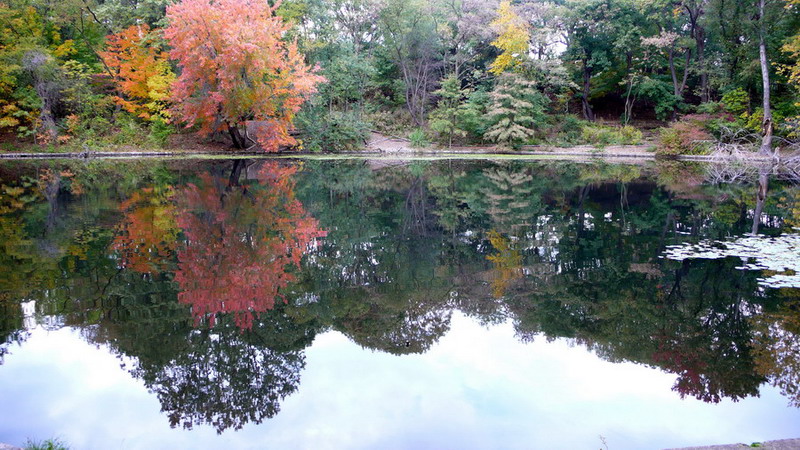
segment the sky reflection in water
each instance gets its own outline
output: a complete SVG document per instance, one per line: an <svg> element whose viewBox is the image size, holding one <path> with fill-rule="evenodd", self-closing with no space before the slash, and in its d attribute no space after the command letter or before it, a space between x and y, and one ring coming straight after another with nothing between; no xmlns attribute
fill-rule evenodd
<svg viewBox="0 0 800 450"><path fill-rule="evenodd" d="M87 344L74 329L47 331L38 327L23 348L15 348L0 373L0 398L4 398L4 419L0 424L0 436L5 442L23 443L28 436L58 436L78 448L316 448L598 448L603 435L611 448L660 448L718 442L753 442L786 437L800 422L800 410L786 407L786 400L773 387L762 388L761 399L751 398L736 403L726 400L717 405L679 397L670 389L676 376L632 363L613 364L602 360L581 346L572 346L565 340L519 343L509 323L486 327L457 314L450 332L425 354L400 357L362 349L337 332L321 334L307 351L307 363L300 390L283 403L281 412L275 419L218 435L211 426L197 426L191 431L169 428L156 398L148 394L145 386L120 367L121 362L104 347Z"/></svg>

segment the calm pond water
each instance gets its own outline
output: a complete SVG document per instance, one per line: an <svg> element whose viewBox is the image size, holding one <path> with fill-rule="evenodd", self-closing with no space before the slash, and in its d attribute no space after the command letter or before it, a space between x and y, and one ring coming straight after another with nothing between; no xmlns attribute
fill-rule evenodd
<svg viewBox="0 0 800 450"><path fill-rule="evenodd" d="M155 161L6 162L0 167L0 442L15 444L56 437L76 448L582 448L639 449L800 438L800 289L796 227L800 227L800 186L776 178L760 184L758 174L740 176L738 184L709 182L719 173L708 166L674 162L640 165L505 161L420 161L161 160Z"/></svg>

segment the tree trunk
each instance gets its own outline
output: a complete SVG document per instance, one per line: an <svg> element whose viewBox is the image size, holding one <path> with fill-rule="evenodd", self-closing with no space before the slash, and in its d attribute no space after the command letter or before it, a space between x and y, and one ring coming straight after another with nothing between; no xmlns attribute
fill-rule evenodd
<svg viewBox="0 0 800 450"><path fill-rule="evenodd" d="M48 71L47 67L48 63L48 56L39 50L33 50L26 53L23 58L23 66L28 72L33 80L33 86L41 101L41 106L39 120L48 143L57 143L58 132L54 116L52 112L57 102L60 92L60 88L54 79L54 75Z"/></svg>
<svg viewBox="0 0 800 450"><path fill-rule="evenodd" d="M668 59L669 67L673 83L674 95L682 100L683 98L683 94L688 78L689 68L689 64L691 60L691 49L687 49L685 55L685 64L682 77L679 81L674 59L675 54L674 49L669 49Z"/></svg>
<svg viewBox="0 0 800 450"><path fill-rule="evenodd" d="M668 64L673 84L674 94L676 97L680 95L679 85L674 61L674 49L670 48L668 54Z"/></svg>
<svg viewBox="0 0 800 450"><path fill-rule="evenodd" d="M592 73L592 69L588 65L588 57L584 57L582 61L583 63L583 87L582 106L584 118L589 121L594 121L595 117L590 104L589 99L591 84L590 84Z"/></svg>
<svg viewBox="0 0 800 450"><path fill-rule="evenodd" d="M698 26L695 32L697 51L697 61L700 72L700 95L702 104L710 101L710 91L709 86L708 71L705 65L705 32L704 28Z"/></svg>
<svg viewBox="0 0 800 450"><path fill-rule="evenodd" d="M764 22L765 4L765 0L759 0L759 51L763 90L763 110L762 133L762 141L759 153L763 155L768 155L772 154L772 135L773 131L772 114L770 106L770 89L769 66L767 55L765 39L766 29Z"/></svg>
<svg viewBox="0 0 800 450"><path fill-rule="evenodd" d="M239 130L235 125L228 123L228 131L232 141L234 148L239 149L243 149L247 148L246 143Z"/></svg>
<svg viewBox="0 0 800 450"><path fill-rule="evenodd" d="M623 124L628 125L632 118L632 111L635 98L631 95L632 93L634 81L633 75L631 74L633 62L631 53L629 52L626 56L626 64L627 84L623 117Z"/></svg>

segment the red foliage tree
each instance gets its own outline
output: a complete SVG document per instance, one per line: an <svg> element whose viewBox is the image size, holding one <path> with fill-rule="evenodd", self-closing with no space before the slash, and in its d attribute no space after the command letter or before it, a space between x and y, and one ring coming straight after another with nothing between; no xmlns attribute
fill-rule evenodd
<svg viewBox="0 0 800 450"><path fill-rule="evenodd" d="M271 7L266 0L184 0L167 8L167 17L170 24L163 33L173 47L170 56L181 66L181 72L171 91L175 117L185 122L187 127L198 125L202 133L228 130L236 148L247 148L256 140L266 151L275 151L282 145L291 145L296 143L289 133L293 119L303 103L316 89L316 84L325 80L306 64L295 43L284 42L284 35L291 27L274 14L281 2ZM253 139L247 133L247 121L262 121Z"/></svg>
<svg viewBox="0 0 800 450"><path fill-rule="evenodd" d="M212 326L218 314L233 314L236 325L242 328L252 328L254 316L273 308L276 299L284 299L280 291L295 279L289 268L299 267L302 256L313 244L315 239L325 236L315 219L308 216L300 202L295 198L292 174L296 171L296 167L280 167L276 162L269 162L258 172L259 183L254 186L228 186L221 179L203 175L201 185L189 185L176 197L181 199L178 223L183 229L187 242L178 253L179 264L175 279L181 288L178 301L192 306L194 317L198 322L207 318Z"/></svg>

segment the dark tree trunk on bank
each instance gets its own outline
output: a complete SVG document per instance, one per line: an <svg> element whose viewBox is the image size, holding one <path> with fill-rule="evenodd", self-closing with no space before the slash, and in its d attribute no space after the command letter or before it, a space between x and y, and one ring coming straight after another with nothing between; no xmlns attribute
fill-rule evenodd
<svg viewBox="0 0 800 450"><path fill-rule="evenodd" d="M232 141L233 146L237 149L245 149L249 148L250 144L250 140L245 136L243 136L238 127L229 123L228 126L228 131Z"/></svg>
<svg viewBox="0 0 800 450"><path fill-rule="evenodd" d="M701 27L698 26L696 30L697 60L700 72L700 96L702 104L710 101L710 94L708 72L705 61L705 30Z"/></svg>
<svg viewBox="0 0 800 450"><path fill-rule="evenodd" d="M583 84L582 109L584 118L589 121L594 121L595 117L590 104L589 99L591 84L592 69L588 64L588 55L582 59L583 67Z"/></svg>

